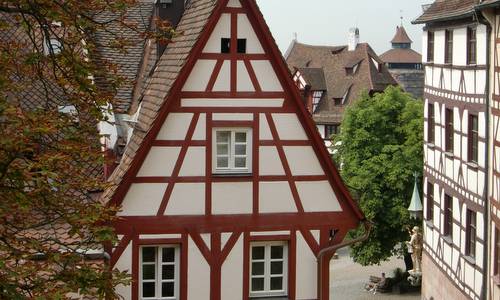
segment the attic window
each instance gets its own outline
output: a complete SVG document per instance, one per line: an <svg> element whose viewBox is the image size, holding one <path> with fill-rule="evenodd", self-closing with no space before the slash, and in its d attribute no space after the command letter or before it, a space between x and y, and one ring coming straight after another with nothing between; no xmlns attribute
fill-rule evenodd
<svg viewBox="0 0 500 300"><path fill-rule="evenodd" d="M246 53L246 49L247 43L246 39L237 39L237 53Z"/></svg>
<svg viewBox="0 0 500 300"><path fill-rule="evenodd" d="M231 39L229 38L221 38L221 53L230 53L230 49Z"/></svg>
<svg viewBox="0 0 500 300"><path fill-rule="evenodd" d="M342 99L340 98L334 98L334 103L337 107L338 106L342 104Z"/></svg>

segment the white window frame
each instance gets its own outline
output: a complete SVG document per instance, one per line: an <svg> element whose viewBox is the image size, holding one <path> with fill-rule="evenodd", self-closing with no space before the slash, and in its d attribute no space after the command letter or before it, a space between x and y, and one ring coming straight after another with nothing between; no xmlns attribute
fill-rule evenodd
<svg viewBox="0 0 500 300"><path fill-rule="evenodd" d="M169 245L143 245L139 247L139 293L138 298L142 300L176 300L180 299L179 288L180 284L180 245L171 244ZM143 280L143 264L154 264L150 262L143 263L143 248L155 248L155 279ZM162 265L169 265L173 264L169 262L161 262L162 254L162 250L165 248L173 248L175 251L174 261L173 265L175 266L174 275L174 279L162 279ZM162 287L162 282L174 282L174 297L161 297ZM155 297L143 297L143 282L155 282Z"/></svg>
<svg viewBox="0 0 500 300"><path fill-rule="evenodd" d="M248 174L252 172L252 128L235 127L231 127L227 128L217 127L219 128L213 128L212 141L212 172L215 174ZM228 161L228 167L217 167L217 157L220 155L217 152L217 133L222 131L229 131L231 135L229 148ZM235 167L235 145L237 144L235 141L235 133L246 132L246 167Z"/></svg>
<svg viewBox="0 0 500 300"><path fill-rule="evenodd" d="M288 242L284 241L268 241L266 242L253 242L250 244L249 267L249 296L257 298L260 297L287 296L288 294ZM271 259L271 246L283 246L283 271L282 275L278 276L274 276L270 274L270 267L272 261L278 261L275 259ZM262 276L258 276L252 275L252 262L261 262L263 261L265 265L264 270L264 291L252 291L252 278L258 277L262 278ZM283 277L282 286L282 290L276 291L278 290L270 291L270 281L271 277ZM265 246L264 260L253 260L252 255L252 248L255 247L260 247Z"/></svg>

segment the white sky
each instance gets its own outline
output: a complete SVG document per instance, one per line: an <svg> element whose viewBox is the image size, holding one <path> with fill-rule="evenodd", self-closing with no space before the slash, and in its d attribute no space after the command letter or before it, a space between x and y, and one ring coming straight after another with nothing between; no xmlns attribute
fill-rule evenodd
<svg viewBox="0 0 500 300"><path fill-rule="evenodd" d="M360 42L368 42L377 53L381 54L390 48L390 41L394 35L396 26L401 23L400 16L403 15L403 24L413 42L412 48L421 53L421 38L422 26L409 23L422 13L421 5L431 3L435 0L304 0L257 0L261 10L281 51L284 53L296 32L299 42L320 45L347 45L347 36L349 28L357 26L360 31Z"/></svg>

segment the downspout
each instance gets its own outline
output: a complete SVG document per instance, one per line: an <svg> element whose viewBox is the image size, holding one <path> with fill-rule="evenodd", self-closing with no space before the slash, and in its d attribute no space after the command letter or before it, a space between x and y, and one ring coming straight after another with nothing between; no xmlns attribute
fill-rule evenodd
<svg viewBox="0 0 500 300"><path fill-rule="evenodd" d="M484 242L483 249L483 274L480 298L482 300L486 300L487 296L489 279L489 262L488 258L489 250L489 198L489 160L490 138L490 124L489 120L490 110L490 50L491 46L490 43L491 25L488 18L483 14L486 20L484 21L478 18L477 11L475 11L477 22L486 26L487 30L486 43L486 77L485 88L486 92L485 99L486 106L485 123L485 137L486 141L485 154L485 167L486 175L485 173L484 192L485 190L483 221L484 225L483 232L483 238Z"/></svg>
<svg viewBox="0 0 500 300"><path fill-rule="evenodd" d="M339 243L334 245L328 246L321 249L320 250L317 255L318 269L318 300L324 300L323 289L323 280L322 273L323 275L322 262L323 258L328 254L334 254L337 249L343 248L350 245L364 241L368 238L371 232L372 228L372 223L365 219L361 221L363 224L365 229L365 233L361 236L357 238Z"/></svg>

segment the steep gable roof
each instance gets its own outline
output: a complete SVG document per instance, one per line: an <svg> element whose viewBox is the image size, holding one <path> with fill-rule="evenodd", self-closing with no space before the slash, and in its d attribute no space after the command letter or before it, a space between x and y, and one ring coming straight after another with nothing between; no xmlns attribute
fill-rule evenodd
<svg viewBox="0 0 500 300"><path fill-rule="evenodd" d="M139 148L152 128L154 120L158 117L160 110L187 61L190 54L195 45L199 40L200 36L216 6L216 0L191 0L188 5L177 28L182 34L172 40L161 57L149 81L145 91L139 116L131 137L120 163L109 179L113 185L103 193L103 199L106 203L110 200L116 189L122 181L125 174L130 168Z"/></svg>
<svg viewBox="0 0 500 300"><path fill-rule="evenodd" d="M164 53L146 90L137 125L133 133L121 163L111 177L111 187L105 191L103 200L111 205L119 204L131 183L131 178L136 174L156 135L159 131L169 112L170 99L175 99L193 68L194 64L211 34L228 0L192 0L183 16L177 30L184 32L182 36L173 40ZM349 215L358 220L364 219L363 214L351 197L332 161L316 129L303 104L298 90L292 80L291 75L263 17L254 0L240 1L243 7L255 22L250 21L260 42L265 49L271 65L284 88L290 96L291 104L297 108L297 116L302 122L312 142L313 147L325 170L328 180L338 197L342 199L342 207L348 208Z"/></svg>
<svg viewBox="0 0 500 300"><path fill-rule="evenodd" d="M299 68L322 68L323 70L327 89L326 101L322 101L312 118L317 122L338 123L342 121L343 113L345 109L345 105L334 105L332 99L342 97L348 92L345 104L351 103L357 99L362 91L382 91L389 85L397 84L384 65L380 70L378 64L383 62L371 48L367 43L359 43L354 51L348 51L346 46L317 46L294 42L287 58L287 62L290 69ZM357 65L357 70L351 75L347 75L346 68L352 68Z"/></svg>

